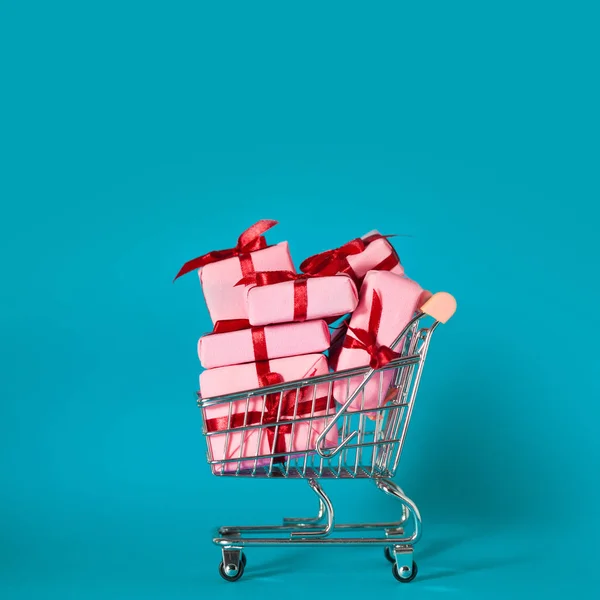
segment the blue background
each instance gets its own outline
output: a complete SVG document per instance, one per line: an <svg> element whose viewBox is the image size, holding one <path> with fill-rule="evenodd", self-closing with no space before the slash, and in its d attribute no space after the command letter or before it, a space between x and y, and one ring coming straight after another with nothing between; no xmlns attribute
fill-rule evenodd
<svg viewBox="0 0 600 600"><path fill-rule="evenodd" d="M590 3L520 2L337 3L79 2L4 2L0 3L0 235L1 276L0 537L0 595L5 598L192 598L268 592L293 597L395 593L408 597L496 597L538 591L549 597L599 587L593 542L598 528L598 284L598 16ZM239 233L260 217L280 220L269 241L289 240L296 261L371 230L411 235L394 239L408 274L430 289L452 291L460 305L456 317L435 336L397 480L421 507L426 530L417 551L420 578L400 589L378 549L293 550L250 549L247 575L235 586L221 581L216 571L220 552L210 543L214 525L269 522L316 510L313 498L304 482L222 480L210 476L194 397L199 369L195 341L210 326L196 276L171 281L183 262L206 251L233 245ZM392 519L396 507L368 482L333 482L329 487L341 519Z"/></svg>

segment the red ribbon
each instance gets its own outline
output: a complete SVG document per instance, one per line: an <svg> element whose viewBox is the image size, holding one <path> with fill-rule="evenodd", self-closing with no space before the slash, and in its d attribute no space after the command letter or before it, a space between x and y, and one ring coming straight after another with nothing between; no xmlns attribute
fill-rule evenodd
<svg viewBox="0 0 600 600"><path fill-rule="evenodd" d="M284 395L284 403L279 412L279 393L267 395L264 412L260 411L255 411L232 414L230 421L228 416L210 419L206 421L207 432L221 431L254 425L265 425L278 422L278 414L280 420L291 419L277 426L269 427L265 430L271 451L276 454L282 454L287 452L284 435L291 433L294 417L300 417L311 414L313 410L313 401L309 400L298 403L296 412L294 416L295 400L296 391ZM314 401L314 413L334 408L335 404L333 398L321 397ZM276 463L284 462L285 457L281 456L274 459ZM275 440L277 427L280 429Z"/></svg>
<svg viewBox="0 0 600 600"><path fill-rule="evenodd" d="M235 286L246 285L264 286L291 281L305 280L312 276L305 274L297 274L288 270L280 270L276 271L259 271L245 276L236 283Z"/></svg>
<svg viewBox="0 0 600 600"><path fill-rule="evenodd" d="M280 401L281 393L266 394L264 410L233 414L230 422L227 416L207 420L206 424L208 432L217 431L252 425L275 423L282 419L293 419L296 402L297 391L291 390L284 394ZM266 358L267 352L264 327L252 328L252 337L255 356L257 360L256 365L259 387L266 387L283 383L284 379L281 374L269 371L269 363ZM266 432L268 441L272 454L285 454L287 450L284 436L292 432L292 421L277 426L267 427ZM315 400L314 412L324 411L335 406L334 398L322 397ZM297 403L296 417L305 415L313 410L313 404L311 400ZM283 463L285 459L284 455L273 458L275 463ZM277 427L280 428L276 437Z"/></svg>
<svg viewBox="0 0 600 600"><path fill-rule="evenodd" d="M338 248L322 252L306 258L300 265L300 271L313 275L319 274L324 275L334 275L340 273L345 273L354 278L355 274L350 265L347 259L348 256L355 255L363 252L366 246L364 240L357 238L349 242Z"/></svg>
<svg viewBox="0 0 600 600"><path fill-rule="evenodd" d="M297 274L290 271L263 271L261 272L255 272L242 278L236 285L254 285L259 287L269 285L291 281L294 281L294 312L293 321L298 322L305 321L307 317L308 296L307 291L307 279L314 276L303 274ZM317 275L322 277L322 274Z"/></svg>
<svg viewBox="0 0 600 600"><path fill-rule="evenodd" d="M266 387L283 383L284 379L281 374L270 371L269 365L265 331L265 327L250 327L257 375L259 387ZM266 395L265 402L264 421L261 421L262 412L258 411L249 413L245 424L250 425L262 423L267 424L277 421L280 393L274 393ZM271 451L277 454L286 453L284 434L291 432L291 425L280 427L280 435L275 440L275 427L266 429ZM248 321L244 319L216 321L213 333L223 333L247 328ZM228 425L228 417L222 417L208 420L206 424L208 431L215 431L227 429ZM244 413L232 415L231 428L244 426ZM284 406L281 410L285 410L290 402L289 395L296 392L289 392L283 396ZM284 457L275 457L274 462L279 463L284 461Z"/></svg>
<svg viewBox="0 0 600 600"><path fill-rule="evenodd" d="M293 420L297 394L297 390L291 390L284 394L277 393L267 394L265 398L264 411L254 411L247 413L240 413L231 415L231 423L227 416L207 420L206 424L208 432L217 431L252 425L275 423L280 419L289 418ZM268 352L264 327L250 327L259 387L266 387L283 383L284 379L282 375L269 370ZM271 452L275 454L283 454L287 453L285 435L292 432L292 421L278 426L280 431L276 437L277 426L267 427L266 432ZM314 412L323 411L336 405L333 398L322 397L315 400ZM312 411L312 401L299 402L296 411L296 416L302 416ZM274 457L274 463L281 463L285 461L285 456Z"/></svg>
<svg viewBox="0 0 600 600"><path fill-rule="evenodd" d="M258 250L266 248L267 246L266 240L262 234L277 224L277 221L271 220L259 220L240 235L236 246L228 249L212 251L206 254L186 262L179 271L174 280L190 272L208 264L234 257L239 257L243 276L251 274L254 270L251 257L248 253Z"/></svg>
<svg viewBox="0 0 600 600"><path fill-rule="evenodd" d="M245 319L232 319L228 320L220 320L215 323L212 334L231 332L250 328L249 320Z"/></svg>
<svg viewBox="0 0 600 600"><path fill-rule="evenodd" d="M346 336L343 343L343 348L360 349L365 350L370 356L369 366L374 369L379 369L400 356L400 354L394 351L389 347L377 344L377 338L382 312L382 303L380 295L374 289L368 328L367 330L359 328L348 328L355 337Z"/></svg>
<svg viewBox="0 0 600 600"><path fill-rule="evenodd" d="M363 238L357 238L349 242L338 248L319 253L305 259L300 266L300 270L305 273L313 275L335 275L341 273L348 274L356 281L360 282L348 261L348 257L363 252L370 243L379 239L386 239L393 236L389 235L382 235L377 233ZM392 254L373 269L388 270L399 264L399 258L394 250Z"/></svg>
<svg viewBox="0 0 600 600"><path fill-rule="evenodd" d="M268 361L268 352L265 333L265 328L261 326L262 327L252 327L251 332L255 361L257 361L257 372L260 376L261 372L259 371L260 367L258 365L263 361Z"/></svg>
<svg viewBox="0 0 600 600"><path fill-rule="evenodd" d="M394 250L389 256L384 259L379 263L370 269L371 270L387 271L391 271L394 267L400 264L400 258Z"/></svg>

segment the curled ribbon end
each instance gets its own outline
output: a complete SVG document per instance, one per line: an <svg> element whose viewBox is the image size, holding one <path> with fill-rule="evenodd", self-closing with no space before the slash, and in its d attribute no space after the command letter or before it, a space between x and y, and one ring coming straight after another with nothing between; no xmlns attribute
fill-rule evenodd
<svg viewBox="0 0 600 600"><path fill-rule="evenodd" d="M237 249L240 251L249 252L266 248L267 246L266 241L262 234L279 223L274 220L261 219L242 233L238 239Z"/></svg>
<svg viewBox="0 0 600 600"><path fill-rule="evenodd" d="M174 278L173 277L172 283L174 283L177 279L191 271L191 268L190 270L186 270L184 265L184 268L183 266Z"/></svg>

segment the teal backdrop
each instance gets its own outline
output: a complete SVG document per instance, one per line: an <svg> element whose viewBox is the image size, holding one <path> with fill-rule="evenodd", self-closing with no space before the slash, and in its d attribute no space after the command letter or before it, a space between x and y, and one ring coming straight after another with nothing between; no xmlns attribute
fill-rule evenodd
<svg viewBox="0 0 600 600"><path fill-rule="evenodd" d="M9 599L194 598L285 594L288 598L397 596L487 598L526 595L598 597L597 555L599 446L598 319L598 11L592 2L379 2L0 2L0 338L0 597ZM423 510L424 536L416 551L420 577L407 587L395 583L379 549L250 549L245 578L232 586L218 577L219 551L210 541L215 525L269 522L316 511L316 504L305 482L222 480L210 475L195 397L200 369L195 342L211 326L196 275L171 282L184 261L210 250L232 246L240 232L261 217L281 222L266 235L270 241L289 240L294 262L372 230L406 235L393 240L409 275L430 289L450 291L458 300L458 313L434 338L397 479ZM342 520L394 518L397 508L369 482L343 482L328 486Z"/></svg>

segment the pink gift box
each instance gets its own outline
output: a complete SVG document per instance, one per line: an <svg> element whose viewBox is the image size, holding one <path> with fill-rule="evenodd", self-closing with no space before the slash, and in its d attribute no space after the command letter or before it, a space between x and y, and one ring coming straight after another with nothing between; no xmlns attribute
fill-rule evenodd
<svg viewBox="0 0 600 600"><path fill-rule="evenodd" d="M362 280L369 271L374 270L383 270L388 271L397 275L404 275L404 269L394 248L386 238L375 239L367 244L363 252L355 255L349 255L347 259L354 275L358 280ZM374 230L361 237L362 241L367 240L372 236L378 236L380 233Z"/></svg>
<svg viewBox="0 0 600 600"><path fill-rule="evenodd" d="M278 223L276 221L262 219L243 231L234 247L221 250L215 250L186 262L181 268L175 279L194 270L198 271L205 299L213 324L219 321L246 321L245 326L248 326L244 291L235 285L242 276L248 276L257 271L294 270L287 243L283 242L274 246L268 246L263 234Z"/></svg>
<svg viewBox="0 0 600 600"><path fill-rule="evenodd" d="M359 305L352 315L348 329L369 330L375 298L375 291L381 300L381 313L378 327L375 335L376 347L390 347L418 309L431 295L415 282L406 277L383 271L369 271L366 276L361 289ZM391 383L394 372L393 368L374 375L350 406L348 410L359 410L374 409L380 406L380 398L383 399ZM330 359L330 364L336 372L356 367L369 365L373 357L367 350L360 348L345 348L346 341ZM362 375L346 380L340 380L334 384L334 395L338 403L344 404L362 381ZM348 331L346 337L356 338L352 331ZM403 341L394 349L400 353Z"/></svg>
<svg viewBox="0 0 600 600"><path fill-rule="evenodd" d="M213 324L219 321L248 318L245 289L241 286L234 285L243 277L241 261L239 257L234 257L205 265L199 271L200 280L206 302ZM287 242L282 242L273 246L252 252L247 255L252 261L254 271L294 270Z"/></svg>
<svg viewBox="0 0 600 600"><path fill-rule="evenodd" d="M282 410L279 414L280 421L290 421L288 432L280 425L278 436L283 436L279 443L285 443L284 452L302 453L315 451L317 438L329 422L328 418L299 422L293 422L294 410L297 418L310 415L313 407L325 406L322 410L314 410L314 416L335 415L335 405L328 400L329 384L314 385L309 385L301 389L297 407L294 407L295 392L283 400ZM211 460L244 459L213 466L216 472L249 469L271 463L269 459L256 457L275 453L276 442L270 440L265 426L226 434L207 435ZM212 369L202 372L200 382L203 398L208 398L258 388L259 380L256 364L251 363ZM265 396L255 396L248 401L242 400L209 406L203 410L207 430L211 431L215 419L225 419L224 428L228 429L228 423L233 423L229 428L260 423L264 418ZM328 373L327 361L323 355L312 354L271 360L267 362L270 372L279 373L286 382ZM333 426L326 438L326 447L334 447L338 442L337 426ZM279 401L281 394L274 394Z"/></svg>
<svg viewBox="0 0 600 600"><path fill-rule="evenodd" d="M207 369L264 360L322 352L329 348L330 340L329 328L323 320L314 320L298 323L289 323L221 333L214 333L201 337L198 342L198 353L202 366Z"/></svg>
<svg viewBox="0 0 600 600"><path fill-rule="evenodd" d="M329 277L317 277L296 281L286 281L270 285L258 286L250 286L246 288L248 316L251 325L255 326L304 320L320 319L340 316L352 312L358 304L358 293L354 283L350 277L342 275ZM303 303L301 312L302 316L298 317L298 306Z"/></svg>
<svg viewBox="0 0 600 600"><path fill-rule="evenodd" d="M388 240L378 232L374 230L357 239L351 241L338 248L320 253L304 260L300 266L300 271L315 275L319 274L332 275L344 273L352 277L355 282L360 285L366 273L372 270L388 271L398 275L404 275L404 270L397 253Z"/></svg>

